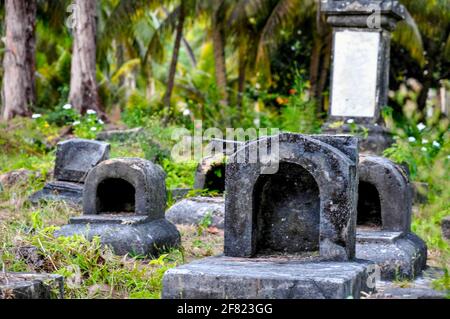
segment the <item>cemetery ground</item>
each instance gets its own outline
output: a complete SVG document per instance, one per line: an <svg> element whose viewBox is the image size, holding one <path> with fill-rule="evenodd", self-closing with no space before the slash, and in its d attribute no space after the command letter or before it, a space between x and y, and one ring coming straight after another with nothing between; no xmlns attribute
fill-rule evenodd
<svg viewBox="0 0 450 319"><path fill-rule="evenodd" d="M70 217L80 215L82 211L63 203L43 203L36 207L27 202L29 196L43 187L46 181L51 180L55 156L54 145L58 142L60 130L29 129L35 125L32 120L20 119L7 126L0 127L2 151L0 155L0 173L3 185L0 194L0 282L9 280L2 272L27 272L59 274L65 276L65 298L161 298L162 278L166 270L197 259L221 254L223 250L223 231L209 225L210 221L207 217L198 226L179 226L183 245L178 249L171 249L156 259L130 255L123 257L114 255L110 249L101 247L99 240L88 241L82 237L56 238L52 235L56 228L66 224ZM440 221L450 213L450 191L448 147L448 137L441 153L432 159L420 158L424 152L408 149L415 158L411 173L414 181L428 182L427 201L414 206L413 231L427 242L428 248L428 266L444 269L444 276L432 282L435 289L448 291L450 287L450 253L449 242L442 237ZM170 160L170 139L171 129L151 126L144 129L144 135L121 141L111 141L111 158L124 157L137 157L149 159L159 163L167 174L167 189L193 187L196 163L175 163ZM391 149L391 157L399 157L411 144L407 141L398 141L398 149ZM411 282L397 277L394 283L400 287L407 287ZM168 207L174 204L174 200L169 197ZM188 196L199 195L192 191Z"/></svg>

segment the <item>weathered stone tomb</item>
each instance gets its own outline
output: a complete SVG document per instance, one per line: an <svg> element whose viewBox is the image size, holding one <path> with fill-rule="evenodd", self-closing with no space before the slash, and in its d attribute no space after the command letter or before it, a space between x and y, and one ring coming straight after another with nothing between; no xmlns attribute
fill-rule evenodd
<svg viewBox="0 0 450 319"><path fill-rule="evenodd" d="M81 206L82 202L84 183L89 171L98 164L109 158L110 144L102 142L80 139L72 139L66 141L60 142L57 146L56 158L54 172L54 181L47 183L43 189L31 196L30 200L34 203L44 200L61 201L61 200Z"/></svg>
<svg viewBox="0 0 450 319"><path fill-rule="evenodd" d="M370 290L367 284L367 268L370 263L354 260L355 254L357 191L357 172L358 152L357 139L346 136L307 136L296 134L282 134L247 143L229 158L226 168L225 238L224 255L194 262L168 271L163 279L163 298L336 298L359 297L361 292ZM265 166L264 152L259 152L259 161L249 161L247 156L255 146L266 145L273 149L276 142L279 147L279 169L268 175ZM245 159L242 163L238 158Z"/></svg>
<svg viewBox="0 0 450 319"><path fill-rule="evenodd" d="M359 197L358 204L356 257L373 261L380 266L381 275L382 279L390 279L411 278L419 275L426 266L427 250L425 243L417 236L411 232L411 218L413 190L407 174L404 169L385 158L375 156L361 155L359 166Z"/></svg>
<svg viewBox="0 0 450 319"><path fill-rule="evenodd" d="M166 197L165 174L161 168L149 161L136 158L124 158L104 161L89 172L86 181L83 196L83 216L71 218L70 223L57 232L57 236L71 236L75 234L82 234L90 239L96 236L100 237L102 244L111 246L116 254L156 255L163 249L177 246L180 241L180 236L174 225L165 219L164 212L166 204Z"/></svg>
<svg viewBox="0 0 450 319"><path fill-rule="evenodd" d="M212 226L224 229L224 201L223 194L225 190L225 167L226 156L230 156L237 151L239 146L243 146L242 142L217 139L213 139L206 147L207 156L204 157L198 165L195 176L194 187L195 190L205 190L217 192L217 196L213 197L208 197L200 196L193 198L182 199L175 204L167 211L166 216L168 220L176 224L191 225L197 225L210 214Z"/></svg>

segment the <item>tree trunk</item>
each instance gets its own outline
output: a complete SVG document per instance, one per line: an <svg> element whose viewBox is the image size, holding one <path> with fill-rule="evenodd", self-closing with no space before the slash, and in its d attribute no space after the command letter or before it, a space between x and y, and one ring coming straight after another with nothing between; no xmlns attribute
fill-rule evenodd
<svg viewBox="0 0 450 319"><path fill-rule="evenodd" d="M73 46L71 70L71 78L69 100L73 107L84 114L88 109L94 110L101 114L100 103L96 78L96 0L75 0L76 7L75 18L75 25L73 29Z"/></svg>
<svg viewBox="0 0 450 319"><path fill-rule="evenodd" d="M181 3L176 33L174 47L173 52L172 59L169 71L167 86L166 92L163 101L163 103L166 108L166 114L164 120L164 124L167 124L170 116L171 106L171 99L175 83L176 70L178 62L181 43L183 37L184 25L186 17L185 7Z"/></svg>
<svg viewBox="0 0 450 319"><path fill-rule="evenodd" d="M3 89L2 95L3 99L3 108L2 117L5 121L15 116L25 116L29 115L29 107L33 105L36 99L35 84L35 54L36 40L35 36L36 14L37 6L35 0L5 0L5 4L6 14L5 18L6 26L6 48L3 62L4 66Z"/></svg>
<svg viewBox="0 0 450 319"><path fill-rule="evenodd" d="M324 100L323 93L325 91L327 83L330 77L330 70L332 55L332 35L330 32L325 38L325 46L320 71L320 75L318 80L317 91L317 109L319 113L323 113L324 109L324 105L323 100Z"/></svg>
<svg viewBox="0 0 450 319"><path fill-rule="evenodd" d="M216 83L218 89L221 95L222 99L221 103L224 105L228 105L227 81L226 68L225 49L224 36L223 32L220 27L213 22L212 32L212 36L214 53L215 69Z"/></svg>
<svg viewBox="0 0 450 319"><path fill-rule="evenodd" d="M245 88L246 76L247 62L247 58L244 45L240 45L239 50L239 59L238 64L239 62L238 81L238 90L237 103L239 116L242 116L243 106L243 99Z"/></svg>

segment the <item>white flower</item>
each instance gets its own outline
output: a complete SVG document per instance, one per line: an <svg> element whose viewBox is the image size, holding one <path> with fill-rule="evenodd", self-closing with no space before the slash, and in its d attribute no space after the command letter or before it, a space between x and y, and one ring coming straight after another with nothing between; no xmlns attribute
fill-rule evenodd
<svg viewBox="0 0 450 319"><path fill-rule="evenodd" d="M89 111L88 109L86 113L89 115L97 114L97 112L91 109L89 109Z"/></svg>
<svg viewBox="0 0 450 319"><path fill-rule="evenodd" d="M426 144L429 143L429 140L425 139L422 139L422 144Z"/></svg>
<svg viewBox="0 0 450 319"><path fill-rule="evenodd" d="M411 137L408 138L408 141L412 143L415 142L416 142L416 138L411 136Z"/></svg>
<svg viewBox="0 0 450 319"><path fill-rule="evenodd" d="M448 159L450 160L450 155L448 155L447 158Z"/></svg>
<svg viewBox="0 0 450 319"><path fill-rule="evenodd" d="M99 124L103 125L104 123L104 121L100 119L98 121Z"/></svg>
<svg viewBox="0 0 450 319"><path fill-rule="evenodd" d="M71 124L74 126L76 126L80 124L82 123L79 121L75 121Z"/></svg>
<svg viewBox="0 0 450 319"><path fill-rule="evenodd" d="M32 119L37 119L42 117L42 115L40 114L33 114L32 117Z"/></svg>
<svg viewBox="0 0 450 319"><path fill-rule="evenodd" d="M63 106L63 109L68 110L72 109L72 105L71 104L67 104Z"/></svg>
<svg viewBox="0 0 450 319"><path fill-rule="evenodd" d="M435 141L433 141L432 145L437 148L440 148L441 146L441 144L439 142Z"/></svg>
<svg viewBox="0 0 450 319"><path fill-rule="evenodd" d="M185 116L189 116L191 113L189 109L187 109L183 111L183 115Z"/></svg>
<svg viewBox="0 0 450 319"><path fill-rule="evenodd" d="M349 119L348 121L347 119L347 124L352 124L356 121L353 119Z"/></svg>
<svg viewBox="0 0 450 319"><path fill-rule="evenodd" d="M97 128L96 127L92 127L91 130L92 131L97 131Z"/></svg>
<svg viewBox="0 0 450 319"><path fill-rule="evenodd" d="M255 86L256 89L260 89L261 87L260 83L256 83Z"/></svg>
<svg viewBox="0 0 450 319"><path fill-rule="evenodd" d="M426 147L422 147L421 150L421 151L426 152L427 150L427 148Z"/></svg>
<svg viewBox="0 0 450 319"><path fill-rule="evenodd" d="M422 123L419 123L417 126L417 127L419 131L423 131L426 127L426 125Z"/></svg>

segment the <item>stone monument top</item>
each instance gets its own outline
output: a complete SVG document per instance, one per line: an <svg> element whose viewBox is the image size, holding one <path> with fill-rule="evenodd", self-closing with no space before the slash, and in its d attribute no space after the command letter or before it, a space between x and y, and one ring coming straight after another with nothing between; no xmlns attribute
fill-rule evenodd
<svg viewBox="0 0 450 319"><path fill-rule="evenodd" d="M394 29L397 22L404 19L405 13L404 7L396 0L322 0L322 4L321 11L327 15L327 21L330 25L346 27L360 27L371 28L371 23L377 24L377 14L378 14L380 26L376 27L377 28L383 27L384 28L390 30Z"/></svg>

